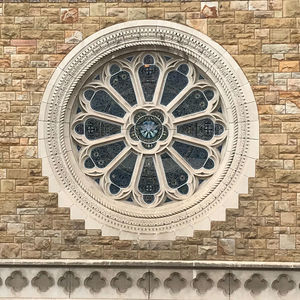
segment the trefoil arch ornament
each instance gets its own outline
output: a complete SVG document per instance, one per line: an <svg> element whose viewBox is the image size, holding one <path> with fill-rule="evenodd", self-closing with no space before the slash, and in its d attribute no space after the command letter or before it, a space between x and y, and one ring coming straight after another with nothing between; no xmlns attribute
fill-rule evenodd
<svg viewBox="0 0 300 300"><path fill-rule="evenodd" d="M248 192L248 177L255 175L255 160L258 156L258 115L254 97L246 77L233 59L222 47L200 32L185 26L165 21L152 21L148 20L122 23L102 30L88 37L68 54L54 73L46 89L41 106L39 126L39 154L43 161L43 173L49 177L50 190L58 192L60 206L71 206L71 218L85 218L87 228L101 228L104 235L118 235L122 238L137 239L173 239L179 235L191 236L196 229L209 229L211 220L224 220L226 208L238 206L238 194Z"/></svg>

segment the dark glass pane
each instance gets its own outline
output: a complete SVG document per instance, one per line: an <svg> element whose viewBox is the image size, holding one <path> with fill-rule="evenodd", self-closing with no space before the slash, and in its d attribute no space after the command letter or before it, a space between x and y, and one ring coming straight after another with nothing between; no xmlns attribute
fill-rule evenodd
<svg viewBox="0 0 300 300"><path fill-rule="evenodd" d="M224 128L223 125L222 125L218 123L216 124L215 125L215 133L216 135L220 135L224 132Z"/></svg>
<svg viewBox="0 0 300 300"><path fill-rule="evenodd" d="M161 156L162 161L165 172L166 179L169 186L174 189L178 188L187 182L188 178L188 176L186 172L173 160L169 154L165 153L164 152Z"/></svg>
<svg viewBox="0 0 300 300"><path fill-rule="evenodd" d="M82 111L80 107L78 106L76 113L77 114L81 112Z"/></svg>
<svg viewBox="0 0 300 300"><path fill-rule="evenodd" d="M84 163L84 166L87 168L93 168L95 166L93 162L90 158L87 158Z"/></svg>
<svg viewBox="0 0 300 300"><path fill-rule="evenodd" d="M101 183L100 182L100 178L95 178L97 179L94 179L97 184Z"/></svg>
<svg viewBox="0 0 300 300"><path fill-rule="evenodd" d="M112 172L110 175L110 178L112 182L113 183L117 186L121 188L124 188L129 186L136 161L137 157L138 156L133 153L131 153L128 157L123 160Z"/></svg>
<svg viewBox="0 0 300 300"><path fill-rule="evenodd" d="M121 71L111 77L110 82L111 86L132 106L136 104L137 103L135 94L131 80L130 75L127 71Z"/></svg>
<svg viewBox="0 0 300 300"><path fill-rule="evenodd" d="M214 92L211 90L205 90L204 93L207 99L207 100L211 100L214 96Z"/></svg>
<svg viewBox="0 0 300 300"><path fill-rule="evenodd" d="M100 75L96 75L94 79L95 80L100 80Z"/></svg>
<svg viewBox="0 0 300 300"><path fill-rule="evenodd" d="M221 154L222 149L222 145L221 145L218 147L217 148Z"/></svg>
<svg viewBox="0 0 300 300"><path fill-rule="evenodd" d="M188 83L188 78L184 75L181 73L177 71L170 71L167 76L163 93L162 97L161 102L164 105L168 105L184 88Z"/></svg>
<svg viewBox="0 0 300 300"><path fill-rule="evenodd" d="M200 90L195 90L197 91L194 91L189 95L185 99L173 112L174 117L178 117L190 114L197 112L203 111L207 108L208 104L208 103L203 94Z"/></svg>
<svg viewBox="0 0 300 300"><path fill-rule="evenodd" d="M165 60L168 61L172 58L169 56L164 56Z"/></svg>
<svg viewBox="0 0 300 300"><path fill-rule="evenodd" d="M94 118L90 118L85 121L85 135L87 139L92 140L93 140L116 134L121 132L121 128L120 126L97 119Z"/></svg>
<svg viewBox="0 0 300 300"><path fill-rule="evenodd" d="M97 167L102 168L106 167L124 148L125 147L125 143L123 141L119 141L114 143L96 147L91 151L91 158Z"/></svg>
<svg viewBox="0 0 300 300"><path fill-rule="evenodd" d="M199 76L199 80L203 80L204 78L200 73Z"/></svg>
<svg viewBox="0 0 300 300"><path fill-rule="evenodd" d="M120 190L121 189L117 186L113 184L111 184L110 187L110 192L113 194L117 194Z"/></svg>
<svg viewBox="0 0 300 300"><path fill-rule="evenodd" d="M183 64L178 67L178 71L186 75L187 73L188 75L189 68L187 64Z"/></svg>
<svg viewBox="0 0 300 300"><path fill-rule="evenodd" d="M105 113L113 115L119 117L123 118L126 112L120 107L120 106L106 91L102 90L96 92L91 101L91 108L95 110L96 111Z"/></svg>
<svg viewBox="0 0 300 300"><path fill-rule="evenodd" d="M110 71L111 75L112 75L120 71L120 67L118 65L114 64L110 67Z"/></svg>
<svg viewBox="0 0 300 300"><path fill-rule="evenodd" d="M208 152L203 148L194 146L176 141L173 145L173 147L190 165L195 169L200 169L205 163L208 157Z"/></svg>
<svg viewBox="0 0 300 300"><path fill-rule="evenodd" d="M204 167L204 168L209 169L215 168L214 167L214 161L212 159L208 159Z"/></svg>
<svg viewBox="0 0 300 300"><path fill-rule="evenodd" d="M75 127L75 131L76 133L81 135L84 134L84 125L81 123L77 124Z"/></svg>
<svg viewBox="0 0 300 300"><path fill-rule="evenodd" d="M190 136L200 139L205 140L210 140L214 136L214 132L215 128L214 123L211 119L206 118L204 119L203 119L184 124L180 125L178 125L177 129L178 133L179 133Z"/></svg>
<svg viewBox="0 0 300 300"><path fill-rule="evenodd" d="M139 191L143 194L147 194L149 195L157 193L159 190L159 183L155 167L154 162L152 157L146 157L144 163L140 177L138 187Z"/></svg>
<svg viewBox="0 0 300 300"><path fill-rule="evenodd" d="M139 69L139 77L141 84L145 100L146 101L148 102L153 100L153 98L159 76L160 71L158 67L154 65L149 65L148 64L141 66Z"/></svg>
<svg viewBox="0 0 300 300"><path fill-rule="evenodd" d="M189 188L187 184L184 185L179 188L178 187L178 191L182 194L187 194L189 190Z"/></svg>
<svg viewBox="0 0 300 300"><path fill-rule="evenodd" d="M154 195L143 195L143 199L147 204L151 204L154 200L155 199Z"/></svg>
<svg viewBox="0 0 300 300"><path fill-rule="evenodd" d="M144 64L154 64L154 58L150 55L146 55L144 59Z"/></svg>
<svg viewBox="0 0 300 300"><path fill-rule="evenodd" d="M132 61L133 57L134 56L132 56L125 58L129 61Z"/></svg>
<svg viewBox="0 0 300 300"><path fill-rule="evenodd" d="M126 201L131 202L133 202L133 200L130 196L127 200L126 198Z"/></svg>
<svg viewBox="0 0 300 300"><path fill-rule="evenodd" d="M90 100L94 94L95 92L92 90L86 90L84 93L85 98L88 100Z"/></svg>

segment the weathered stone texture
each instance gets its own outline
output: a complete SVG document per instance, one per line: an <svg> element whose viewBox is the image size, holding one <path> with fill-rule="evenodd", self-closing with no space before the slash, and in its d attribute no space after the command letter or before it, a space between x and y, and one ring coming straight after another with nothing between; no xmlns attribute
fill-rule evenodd
<svg viewBox="0 0 300 300"><path fill-rule="evenodd" d="M299 147L300 135L300 82L299 47L300 39L299 20L300 8L298 0L246 1L219 1L217 7L213 2L201 1L117 1L83 2L58 2L48 1L0 4L0 116L1 127L0 146L0 258L30 258L149 259L171 259L280 260L299 261L299 256L294 253L299 248L300 204L300 161ZM234 58L245 73L253 89L258 106L260 125L260 157L256 165L256 177L249 181L249 193L240 196L239 209L228 210L226 222L212 222L210 231L195 231L192 238L178 238L174 241L121 241L115 237L103 237L100 230L86 230L83 220L70 220L69 208L58 208L58 195L48 192L48 179L43 177L41 160L37 158L37 126L40 102L48 81L57 66L71 49L86 37L103 28L129 20L158 19L185 24L208 35L226 49Z"/></svg>

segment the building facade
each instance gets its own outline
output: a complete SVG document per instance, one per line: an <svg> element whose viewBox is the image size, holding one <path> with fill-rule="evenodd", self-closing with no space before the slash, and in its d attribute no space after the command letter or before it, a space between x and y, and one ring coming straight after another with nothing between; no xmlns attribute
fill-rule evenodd
<svg viewBox="0 0 300 300"><path fill-rule="evenodd" d="M300 106L299 102L300 80L299 52L300 34L300 4L298 0L216 1L127 1L115 0L96 2L72 1L64 2L50 1L8 2L0 4L1 36L0 79L1 145L0 258L0 298L66 299L186 299L232 299L243 296L247 299L297 299L299 295L299 208L300 182L298 137Z"/></svg>

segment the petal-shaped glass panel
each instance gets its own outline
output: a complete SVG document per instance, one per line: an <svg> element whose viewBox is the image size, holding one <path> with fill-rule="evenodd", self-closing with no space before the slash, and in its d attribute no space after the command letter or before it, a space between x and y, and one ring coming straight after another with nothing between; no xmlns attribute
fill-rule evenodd
<svg viewBox="0 0 300 300"><path fill-rule="evenodd" d="M166 106L167 105L185 88L188 83L188 79L187 76L180 72L176 70L169 72L166 79L163 94L161 99L161 103Z"/></svg>
<svg viewBox="0 0 300 300"><path fill-rule="evenodd" d="M188 179L188 175L187 174L172 158L168 153L163 153L161 156L162 161L165 172L165 176L168 184L170 188L176 189L180 187L186 183Z"/></svg>
<svg viewBox="0 0 300 300"><path fill-rule="evenodd" d="M194 137L203 140L207 141L213 138L213 137L215 133L215 127L214 123L211 119L207 118L203 119L191 122L180 125L177 126L177 132L186 135Z"/></svg>
<svg viewBox="0 0 300 300"><path fill-rule="evenodd" d="M122 109L122 108L107 92L103 90L98 90L93 96L90 104L92 109L96 111L105 113L113 115L119 117L123 118L126 112Z"/></svg>
<svg viewBox="0 0 300 300"><path fill-rule="evenodd" d="M94 118L88 118L85 122L84 131L86 138L90 140L94 140L108 136L122 132L121 131L121 127L118 125L106 122L102 120ZM75 127L77 128L79 124Z"/></svg>
<svg viewBox="0 0 300 300"><path fill-rule="evenodd" d="M158 178L153 159L152 157L146 157L145 159L139 181L138 187L139 191L143 194L150 195L152 195L158 192L160 187Z"/></svg>
<svg viewBox="0 0 300 300"><path fill-rule="evenodd" d="M132 83L130 74L126 71L120 71L112 76L110 80L110 83L113 88L132 106L136 104L137 102L134 89Z"/></svg>
<svg viewBox="0 0 300 300"><path fill-rule="evenodd" d="M190 114L203 111L207 108L208 104L208 103L202 92L199 90L195 90L185 98L183 102L173 111L173 115L176 117L184 116Z"/></svg>
<svg viewBox="0 0 300 300"><path fill-rule="evenodd" d="M103 168L107 166L124 148L125 147L125 143L123 141L119 141L117 142L101 146L98 146L92 149L90 156L90 157L94 163L98 168Z"/></svg>
<svg viewBox="0 0 300 300"><path fill-rule="evenodd" d="M192 168L196 169L200 169L205 163L208 157L208 153L207 150L201 147L197 147L192 145L176 141L175 143L174 141L173 147L191 166Z"/></svg>
<svg viewBox="0 0 300 300"><path fill-rule="evenodd" d="M155 91L160 72L159 68L157 66L153 65L146 64L140 67L138 72L144 96L146 102L149 102L153 100L153 98Z"/></svg>
<svg viewBox="0 0 300 300"><path fill-rule="evenodd" d="M112 183L121 188L124 188L129 186L136 161L137 157L137 155L133 153L132 153L124 159L115 169L111 172L110 177Z"/></svg>

